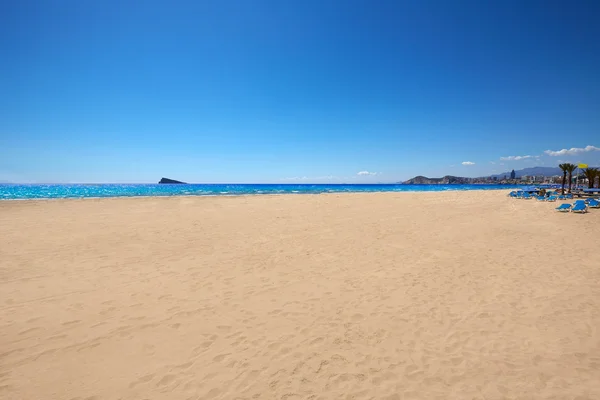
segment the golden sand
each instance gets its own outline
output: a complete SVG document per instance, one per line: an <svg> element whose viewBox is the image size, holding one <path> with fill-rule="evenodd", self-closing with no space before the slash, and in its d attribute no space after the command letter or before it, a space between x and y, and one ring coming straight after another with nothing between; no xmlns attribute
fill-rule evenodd
<svg viewBox="0 0 600 400"><path fill-rule="evenodd" d="M104 199L0 202L0 399L107 399L578 399L600 399L600 209L585 215L556 213L554 204L508 199L503 192L472 192L300 195L240 197Z"/></svg>

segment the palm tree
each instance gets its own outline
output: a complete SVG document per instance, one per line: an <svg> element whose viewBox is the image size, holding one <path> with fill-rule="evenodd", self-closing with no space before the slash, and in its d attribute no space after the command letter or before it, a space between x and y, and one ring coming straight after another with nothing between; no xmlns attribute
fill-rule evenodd
<svg viewBox="0 0 600 400"><path fill-rule="evenodd" d="M565 190L566 179L568 166L570 164L560 164L559 167L562 171L563 172L562 187L562 192L561 192L564 196Z"/></svg>
<svg viewBox="0 0 600 400"><path fill-rule="evenodd" d="M566 172L568 173L568 177L569 183L568 192L571 193L572 184L572 180L573 172L577 169L577 165L568 163L566 164L562 164L565 165Z"/></svg>
<svg viewBox="0 0 600 400"><path fill-rule="evenodd" d="M588 179L588 185L589 189L594 187L595 177L599 175L600 171L598 168L585 168L587 169L583 169L584 176Z"/></svg>

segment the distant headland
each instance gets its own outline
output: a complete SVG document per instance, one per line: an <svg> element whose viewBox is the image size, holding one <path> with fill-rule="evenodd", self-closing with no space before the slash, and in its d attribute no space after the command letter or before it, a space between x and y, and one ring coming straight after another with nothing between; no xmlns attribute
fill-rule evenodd
<svg viewBox="0 0 600 400"><path fill-rule="evenodd" d="M417 176L413 178L401 183L405 184L445 184L468 184L472 182L472 178L461 177L451 176L448 175L441 178L430 178L423 176Z"/></svg>
<svg viewBox="0 0 600 400"><path fill-rule="evenodd" d="M547 167L533 167L515 171L507 172L500 174L475 178L467 177L462 177L447 175L440 178L430 178L423 176L418 176L403 182L397 182L404 184L439 184L443 185L454 184L509 184L542 182L553 183L560 183L562 176L561 168Z"/></svg>

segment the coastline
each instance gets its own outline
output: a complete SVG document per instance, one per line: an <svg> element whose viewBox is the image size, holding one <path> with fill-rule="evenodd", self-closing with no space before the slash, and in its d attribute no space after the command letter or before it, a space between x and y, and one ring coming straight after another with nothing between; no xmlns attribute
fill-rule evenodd
<svg viewBox="0 0 600 400"><path fill-rule="evenodd" d="M248 197L248 198L265 196L269 197L286 196L295 196L299 195L304 196L351 195L406 194L431 194L452 193L457 192L461 193L466 192L488 192L509 191L515 189L498 188L500 189L474 189L462 190L458 189L454 190L424 191L389 191L349 192L318 192L314 193L306 192L264 193L223 194L190 195L190 194L138 196L118 196L96 197L65 197L59 198L55 197L41 198L11 199L0 199L0 205L4 202L28 202L69 201L92 200L115 200L119 199L123 200L146 199L195 198L241 198Z"/></svg>
<svg viewBox="0 0 600 400"><path fill-rule="evenodd" d="M467 185L470 188L460 188L465 185L402 185L412 187L443 187L446 189L434 190L357 190L321 191L295 191L262 192L258 193L254 192L224 193L192 194L188 193L140 195L124 195L102 196L74 196L52 197L9 198L0 198L0 204L4 201L68 200L91 199L135 198L190 197L227 197L250 196L261 196L266 195L270 196L285 195L308 195L331 194L359 194L382 193L434 193L457 192L482 191L493 191L512 190L526 185L516 186L497 185L502 187L489 187L494 185ZM384 185L356 185L359 186L386 186ZM473 186L488 186L485 188L473 188ZM449 186L456 186L456 188L446 188ZM391 183L389 186L398 186ZM339 185L342 186L350 186L348 185Z"/></svg>

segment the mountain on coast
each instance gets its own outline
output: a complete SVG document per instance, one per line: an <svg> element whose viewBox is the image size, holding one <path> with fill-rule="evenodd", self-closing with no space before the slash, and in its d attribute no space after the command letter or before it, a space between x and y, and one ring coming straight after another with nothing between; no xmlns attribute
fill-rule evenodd
<svg viewBox="0 0 600 400"><path fill-rule="evenodd" d="M479 183L486 180L496 178L499 180L504 179L504 177L510 177L511 171L507 172L478 178L460 177L447 175L441 178L430 178L422 176L418 176L403 182L397 182L404 184L462 184ZM515 171L515 177L520 178L523 176L541 176L545 177L562 176L561 168L555 167L530 167Z"/></svg>
<svg viewBox="0 0 600 400"><path fill-rule="evenodd" d="M515 170L515 175L517 179L523 176L542 176L546 177L557 176L562 176L562 172L560 168L556 167L532 167L519 170ZM510 171L499 174L491 175L492 178L496 177L496 178L500 179L505 176L510 177L511 171Z"/></svg>
<svg viewBox="0 0 600 400"><path fill-rule="evenodd" d="M418 176L401 183L408 184L467 184L471 182L471 178L451 176L448 175L441 178L429 178L422 176Z"/></svg>

